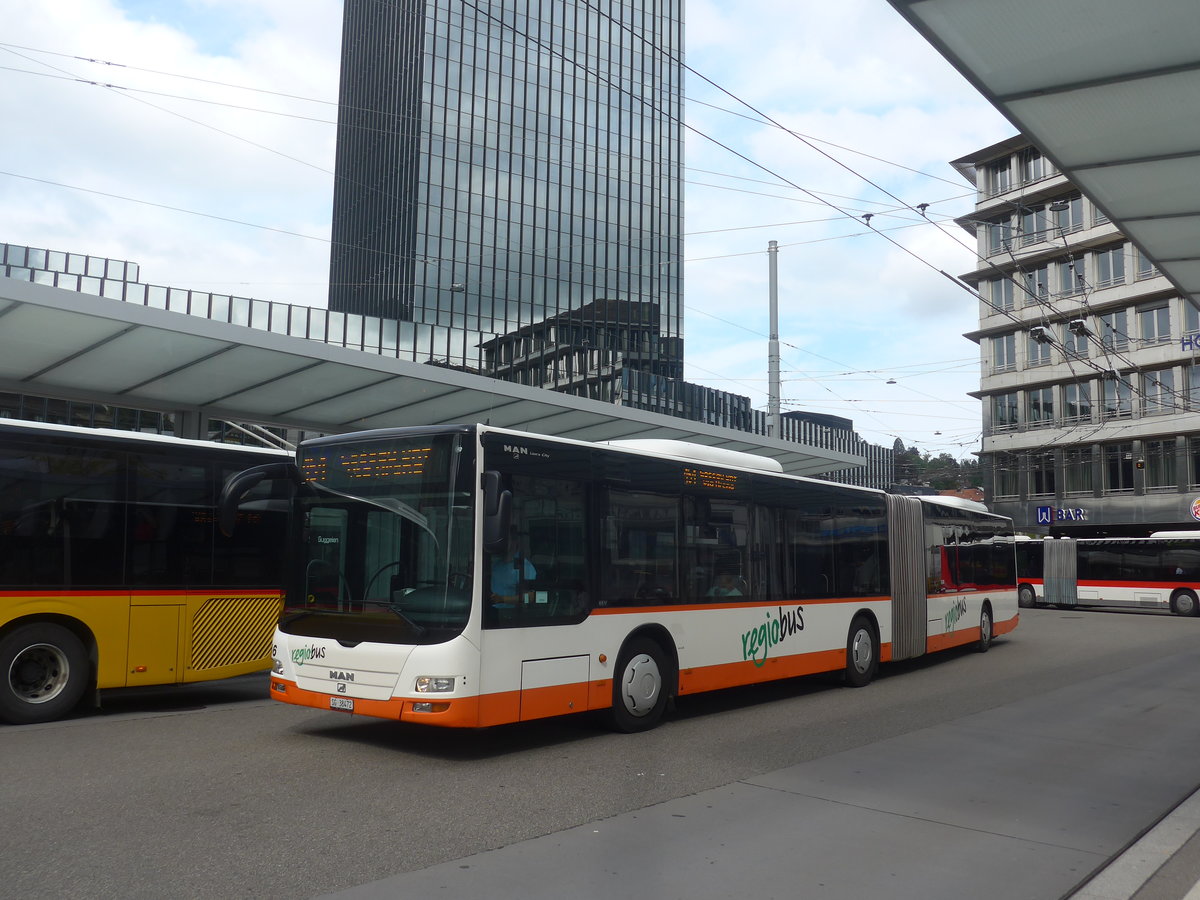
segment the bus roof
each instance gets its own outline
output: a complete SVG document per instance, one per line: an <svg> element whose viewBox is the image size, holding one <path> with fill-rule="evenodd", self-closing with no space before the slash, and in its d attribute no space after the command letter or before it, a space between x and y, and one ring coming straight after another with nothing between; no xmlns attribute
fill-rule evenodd
<svg viewBox="0 0 1200 900"><path fill-rule="evenodd" d="M28 421L0 417L0 431L40 434L74 435L135 444L155 444L171 446L187 446L209 449L223 449L238 452L250 452L291 458L292 454L288 451L277 448L223 443L212 441L178 438L174 436L129 431L117 429L88 427Z"/></svg>

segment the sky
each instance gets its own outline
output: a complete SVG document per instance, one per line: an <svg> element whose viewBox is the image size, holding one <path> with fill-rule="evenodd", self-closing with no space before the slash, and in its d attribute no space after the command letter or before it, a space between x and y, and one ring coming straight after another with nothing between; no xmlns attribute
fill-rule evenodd
<svg viewBox="0 0 1200 900"><path fill-rule="evenodd" d="M684 273L686 379L767 403L768 243L777 241L783 411L799 409L847 417L866 441L965 458L980 448L980 404L966 394L979 385L979 347L961 336L978 325L978 301L938 271L959 275L976 267L974 242L951 221L973 210L974 190L948 163L1011 136L1015 130L883 0L686 0L685 150ZM326 305L342 3L331 0L0 0L0 109L5 127L0 144L0 241L135 261L145 282L318 306ZM925 219L913 210L929 203Z"/></svg>

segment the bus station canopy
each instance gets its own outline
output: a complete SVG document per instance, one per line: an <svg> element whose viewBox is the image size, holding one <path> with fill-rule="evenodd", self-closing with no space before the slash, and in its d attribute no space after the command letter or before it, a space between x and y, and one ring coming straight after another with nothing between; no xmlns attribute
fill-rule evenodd
<svg viewBox="0 0 1200 900"><path fill-rule="evenodd" d="M482 422L529 432L594 441L640 438L681 440L773 458L790 474L813 475L858 467L864 460L853 453L808 446L457 371L14 279L0 278L0 391L155 410L189 412L198 423L213 418L335 433L381 427Z"/></svg>
<svg viewBox="0 0 1200 900"><path fill-rule="evenodd" d="M1184 297L1200 307L1200 97L1200 13L1195 0L968 0L889 0L904 17L1130 238L1147 254Z"/></svg>

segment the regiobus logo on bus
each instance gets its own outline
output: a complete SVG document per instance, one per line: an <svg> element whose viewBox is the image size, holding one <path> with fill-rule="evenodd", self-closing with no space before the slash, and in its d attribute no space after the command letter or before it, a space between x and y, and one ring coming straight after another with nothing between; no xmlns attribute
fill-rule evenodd
<svg viewBox="0 0 1200 900"><path fill-rule="evenodd" d="M757 668L765 664L769 650L787 638L804 630L803 607L787 610L780 607L778 611L778 618L772 618L771 612L767 610L766 617L767 621L742 634L743 660L751 660Z"/></svg>

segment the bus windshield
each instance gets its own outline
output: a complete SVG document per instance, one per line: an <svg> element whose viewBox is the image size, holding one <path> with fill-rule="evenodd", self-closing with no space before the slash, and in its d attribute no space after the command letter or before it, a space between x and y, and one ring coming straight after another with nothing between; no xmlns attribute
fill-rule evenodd
<svg viewBox="0 0 1200 900"><path fill-rule="evenodd" d="M470 450L463 447L463 434L384 437L370 442L339 445L336 441L320 441L301 450L300 466L310 489L299 492L293 550L298 555L279 628L287 634L332 637L342 641L427 644L446 641L463 631L471 610L473 507Z"/></svg>

